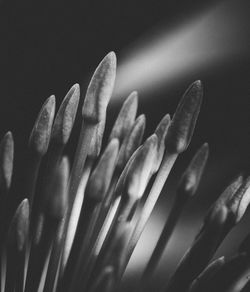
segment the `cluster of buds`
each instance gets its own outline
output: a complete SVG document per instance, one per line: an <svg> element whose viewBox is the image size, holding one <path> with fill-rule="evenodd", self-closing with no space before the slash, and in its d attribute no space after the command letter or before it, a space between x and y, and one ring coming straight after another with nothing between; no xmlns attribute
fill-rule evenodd
<svg viewBox="0 0 250 292"><path fill-rule="evenodd" d="M43 105L32 130L27 148L28 153L23 194L23 199L18 206L13 206L12 178L14 155L14 143L12 134L8 132L2 139L0 147L0 231L1 291L12 292L100 292L120 291L121 280L129 261L178 156L188 148L193 134L203 98L203 89L200 80L191 84L184 94L172 118L167 113L161 120L152 135L144 139L146 118L143 114L137 117L138 97L136 92L132 92L124 102L105 145L103 139L106 121L106 111L114 87L116 71L116 56L112 51L101 62L95 71L89 85L83 103L80 99L80 89L78 84L73 85L65 97L56 114L56 105L55 96L50 96ZM213 260L213 256L227 234L242 218L250 202L250 176L241 173L226 189L210 209L204 219L204 223L193 243L182 259L168 283L163 283L162 291L171 292L196 292L200 291L241 292L249 291L250 261L250 239L248 235L233 258L225 259L224 257ZM154 292L152 280L154 273L184 208L189 200L195 195L208 159L209 146L206 142L198 150L180 179L172 207L165 225L137 287L137 291L143 291L151 287ZM82 104L82 123L72 165L64 152L73 128L79 103Z"/></svg>

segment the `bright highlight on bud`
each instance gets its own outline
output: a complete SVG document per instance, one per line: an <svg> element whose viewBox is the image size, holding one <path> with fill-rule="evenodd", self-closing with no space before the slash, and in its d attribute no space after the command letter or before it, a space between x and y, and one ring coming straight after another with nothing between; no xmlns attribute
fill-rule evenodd
<svg viewBox="0 0 250 292"><path fill-rule="evenodd" d="M90 123L96 124L100 122L104 117L105 119L106 110L109 100L110 100L114 85L116 72L116 57L114 52L110 52L101 62L95 71L88 87L83 106L82 113L84 120Z"/></svg>

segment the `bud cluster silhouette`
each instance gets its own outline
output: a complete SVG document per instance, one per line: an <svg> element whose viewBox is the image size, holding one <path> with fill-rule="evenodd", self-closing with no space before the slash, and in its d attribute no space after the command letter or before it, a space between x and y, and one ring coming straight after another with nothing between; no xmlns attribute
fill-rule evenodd
<svg viewBox="0 0 250 292"><path fill-rule="evenodd" d="M162 118L154 132L149 138L143 139L146 121L144 115L137 116L138 97L136 92L132 92L124 102L107 140L107 145L102 145L106 119L106 110L114 87L116 71L116 56L112 51L101 62L95 71L86 92L82 109L82 123L72 165L65 155L65 148L70 138L77 112L80 95L80 89L78 83L72 86L55 114L55 96L50 96L44 103L31 132L28 144L28 157L25 176L25 196L13 214L10 210L13 165L14 157L14 141L10 131L3 137L0 147L0 207L1 291L12 292L73 292L106 292L119 291L121 287L121 280L129 261L167 179L178 156L187 149L192 137L202 102L203 92L201 81L197 81L190 85L184 94L172 118L167 114ZM203 225L190 247L181 260L168 283L163 283L162 292L243 292L250 291L250 234L239 245L238 253L230 258L221 257L214 260L214 254L232 228L242 219L250 202L250 175L240 173L223 192L205 215ZM208 144L204 143L198 150L179 180L174 201L161 235L145 268L136 291L144 291L150 287L155 292L152 281L153 275L185 206L190 199L195 195L208 159Z"/></svg>

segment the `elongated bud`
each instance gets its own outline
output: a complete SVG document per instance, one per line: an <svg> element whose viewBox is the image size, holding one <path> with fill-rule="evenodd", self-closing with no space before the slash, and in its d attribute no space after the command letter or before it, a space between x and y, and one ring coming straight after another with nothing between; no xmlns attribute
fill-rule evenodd
<svg viewBox="0 0 250 292"><path fill-rule="evenodd" d="M250 203L250 176L244 180L244 181L241 186L237 191L233 197L229 200L227 205L230 213L235 217L235 223L239 222L245 213L246 210Z"/></svg>
<svg viewBox="0 0 250 292"><path fill-rule="evenodd" d="M48 215L57 220L58 220L62 219L65 214L66 209L68 204L68 197L67 188L69 177L69 161L67 157L63 157L61 162L60 163L54 170L53 176L53 180L51 184L51 187L49 192L49 196L46 203L45 204L45 211Z"/></svg>
<svg viewBox="0 0 250 292"><path fill-rule="evenodd" d="M125 186L124 192L128 194L130 197L134 197L138 199L143 195L144 191L149 180L150 176L156 157L157 146L158 140L156 134L151 135L145 142L142 147L138 152L131 164L128 170L126 178L124 188Z"/></svg>
<svg viewBox="0 0 250 292"><path fill-rule="evenodd" d="M158 138L157 154L156 165L155 163L154 173L157 172L161 164L165 149L165 140L170 124L171 119L169 114L166 114L162 119L158 125L155 131L155 135L156 134Z"/></svg>
<svg viewBox="0 0 250 292"><path fill-rule="evenodd" d="M28 199L24 199L20 204L17 209L10 225L9 231L8 234L8 244L15 246L16 246L19 251L25 250L24 249L24 248L28 234L29 226L29 204Z"/></svg>
<svg viewBox="0 0 250 292"><path fill-rule="evenodd" d="M142 144L141 146L137 148L130 158L128 162L126 164L119 178L115 188L114 195L115 198L119 197L121 195L125 180L127 176L128 172L129 169L138 152L139 152L142 147Z"/></svg>
<svg viewBox="0 0 250 292"><path fill-rule="evenodd" d="M244 176L240 175L238 176L232 180L232 181L229 185L223 192L213 205L211 207L208 212L206 217L209 217L211 212L216 209L221 207L222 206L226 206L229 199L231 199L238 189L239 189L243 182L243 177Z"/></svg>
<svg viewBox="0 0 250 292"><path fill-rule="evenodd" d="M146 120L145 115L140 115L136 120L131 131L125 138L120 148L118 160L117 165L118 168L122 169L125 165L135 150L141 143L145 129L146 125Z"/></svg>
<svg viewBox="0 0 250 292"><path fill-rule="evenodd" d="M243 180L243 176L238 176L231 184L223 193L218 200L217 200L208 213L207 217L209 217L211 212L223 206L227 209L228 214L227 223L227 228L231 229L234 225L240 221L244 214L250 202L250 176Z"/></svg>
<svg viewBox="0 0 250 292"><path fill-rule="evenodd" d="M76 84L71 87L69 91L66 95L61 105L55 118L55 119L52 130L51 138L59 144L66 145L69 139L74 123L77 111L79 101L80 93L80 89L78 84Z"/></svg>
<svg viewBox="0 0 250 292"><path fill-rule="evenodd" d="M111 181L115 167L116 162L118 153L119 146L119 142L118 139L112 139L108 145L101 158L99 162L91 175L87 185L86 187L85 196L96 202L100 202L103 198L107 191Z"/></svg>
<svg viewBox="0 0 250 292"><path fill-rule="evenodd" d="M189 197L194 195L197 189L205 167L208 158L209 152L209 148L207 143L206 143L202 145L202 146L197 152L191 161L188 167L182 176L179 184L177 189L178 193L187 195Z"/></svg>
<svg viewBox="0 0 250 292"><path fill-rule="evenodd" d="M115 80L116 70L116 57L114 52L110 52L109 54L105 56L95 71L88 87L87 91L82 110L83 119L87 122L93 124L97 124L102 120L105 115L107 106L112 94L113 89Z"/></svg>
<svg viewBox="0 0 250 292"><path fill-rule="evenodd" d="M14 142L13 137L11 132L7 132L3 138L0 145L0 184L1 188L5 189L9 189L11 184L12 175L13 169L14 149Z"/></svg>
<svg viewBox="0 0 250 292"><path fill-rule="evenodd" d="M201 81L197 81L190 85L190 86L185 92L183 97L178 105L177 109L174 115L168 132L166 138L166 143L165 141L166 149L171 153L180 153L186 150L191 140L200 109L201 103L202 103L203 91Z"/></svg>
<svg viewBox="0 0 250 292"><path fill-rule="evenodd" d="M121 143L126 136L128 134L132 127L136 116L138 105L138 96L137 92L133 91L124 102L122 107L118 115L112 130L110 134L109 141L113 138L118 138L120 142Z"/></svg>
<svg viewBox="0 0 250 292"><path fill-rule="evenodd" d="M43 156L46 152L47 151L50 139L52 125L54 117L55 111L55 96L53 95L47 99L42 108L38 116L34 126L31 133L29 140L29 144L30 148L34 150L37 154Z"/></svg>

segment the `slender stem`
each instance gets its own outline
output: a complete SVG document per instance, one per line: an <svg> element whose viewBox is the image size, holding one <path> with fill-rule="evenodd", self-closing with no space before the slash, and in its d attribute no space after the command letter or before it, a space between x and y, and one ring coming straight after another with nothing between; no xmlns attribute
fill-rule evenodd
<svg viewBox="0 0 250 292"><path fill-rule="evenodd" d="M82 123L82 127L79 140L77 147L73 164L70 177L69 188L69 207L67 213L70 214L72 210L73 205L76 195L82 176L86 158L87 158L92 137L95 130L96 125Z"/></svg>
<svg viewBox="0 0 250 292"><path fill-rule="evenodd" d="M150 281L166 247L172 234L178 220L187 200L187 197L183 197L176 195L173 206L166 223L162 231L155 248L154 249L149 261L143 273L141 281L141 285L144 287L148 287Z"/></svg>
<svg viewBox="0 0 250 292"><path fill-rule="evenodd" d="M38 243L33 242L32 245L31 249L29 262L28 267L28 271L26 280L26 284L25 291L30 292L35 291L38 289L43 270L46 260L48 257L50 249L51 243L53 240L54 234L56 233L58 226L58 222L56 222L52 220L46 220L45 218L45 225L43 229L43 233L41 239Z"/></svg>
<svg viewBox="0 0 250 292"><path fill-rule="evenodd" d="M73 206L74 202L81 179L86 159L88 154L91 141L96 125L92 124L85 123L83 122L77 147L73 164L69 182L68 190L69 198L68 205L64 220L62 222L60 228L60 239L56 240L55 244L52 250L51 258L48 269L49 275L45 282L45 289L50 289L54 283L56 275L58 271L58 265L60 261L60 271L62 264L61 258L63 251L65 245L68 225L70 220L70 216ZM51 290L44 290L49 291Z"/></svg>
<svg viewBox="0 0 250 292"><path fill-rule="evenodd" d="M81 252L79 257L77 269L76 268L77 273L75 274L70 287L69 291L74 291L78 292L77 288L81 291L86 291L85 290L86 288L96 263L97 257L98 252L99 254L99 246L100 240L102 240L105 232L107 232L106 226L112 226L113 222L114 222L114 218L116 218L116 214L119 204L120 200L117 200L118 204L114 205L112 209L114 209L114 212L111 212L107 215L106 221L104 223L96 241L88 245L88 248L87 248L85 253ZM110 219L109 225L107 221L108 221L107 218ZM84 275L84 278L81 276ZM110 228L107 229L110 230ZM81 290L80 289L81 286Z"/></svg>
<svg viewBox="0 0 250 292"><path fill-rule="evenodd" d="M10 249L7 252L6 271L5 287L6 291L14 292L12 291L14 291L16 275L16 265L18 261L18 253L12 248L13 249L8 248Z"/></svg>
<svg viewBox="0 0 250 292"><path fill-rule="evenodd" d="M85 163L89 150L89 148L93 134L95 130L95 125L89 124L85 125L83 121L77 148L70 176L69 184L68 189L69 200L68 201L68 205L65 218L63 225L62 230L61 250L63 250L66 241L67 231L68 226L70 219L70 217L75 199L77 192L83 173Z"/></svg>
<svg viewBox="0 0 250 292"><path fill-rule="evenodd" d="M86 249L86 244L89 244L90 238L93 230L93 226L95 222L98 215L98 207L94 204L84 204L83 208L82 208L73 243L67 263L59 286L59 291L67 290L67 288L69 285L75 272L75 265L77 261L81 250L85 253Z"/></svg>
<svg viewBox="0 0 250 292"><path fill-rule="evenodd" d="M170 153L166 152L157 175L154 182L150 192L148 196L140 216L134 230L128 243L127 256L126 261L125 259L122 273L125 269L136 245L142 233L151 214L159 196L161 192L171 170L179 154L174 153Z"/></svg>
<svg viewBox="0 0 250 292"><path fill-rule="evenodd" d="M1 278L1 282L0 285L1 283L0 289L1 287L1 292L4 292L5 288L6 272L7 264L6 251L5 253L3 248L1 251L2 255L1 256L1 263L0 261L1 267L1 276L0 274Z"/></svg>
<svg viewBox="0 0 250 292"><path fill-rule="evenodd" d="M84 199L84 194L86 186L87 183L90 175L93 163L93 159L87 159L86 162L83 173L82 178L74 204L70 215L70 219L68 227L67 234L62 261L62 269L60 273L63 272L67 263L74 239L74 238L78 224L79 219Z"/></svg>
<svg viewBox="0 0 250 292"><path fill-rule="evenodd" d="M31 235L33 236L34 233L38 223L38 219L41 212L41 206L43 202L42 201L47 197L50 195L50 189L51 183L53 179L53 174L60 161L62 157L63 147L60 145L51 144L49 148L47 154L45 168L41 167L41 173L38 175L41 177L37 183L38 183L37 192L36 190L36 195L33 202L31 217Z"/></svg>
<svg viewBox="0 0 250 292"><path fill-rule="evenodd" d="M134 211L134 207L137 203L137 201L128 201L127 204L123 204L122 199L121 200L121 201L116 212L111 225L104 241L98 254L98 256L94 269L93 274L97 275L100 273L106 262L107 256L109 253L110 249L115 242L117 238L117 234L119 233L119 230L122 230L125 223L129 221L128 217L133 209ZM105 230L101 231L105 233ZM94 279L90 279L90 281L92 280Z"/></svg>
<svg viewBox="0 0 250 292"><path fill-rule="evenodd" d="M42 158L41 156L35 153L32 153L30 156L29 160L28 175L26 179L27 180L26 189L26 193L29 199L30 205L30 210L34 209L33 208L34 197L35 193L37 180Z"/></svg>
<svg viewBox="0 0 250 292"><path fill-rule="evenodd" d="M23 292L24 288L24 277L25 261L25 252L22 252L20 255L19 259L19 263L17 268L16 279L15 292Z"/></svg>
<svg viewBox="0 0 250 292"><path fill-rule="evenodd" d="M117 172L115 171L114 175L112 179L110 187L106 197L105 197L103 202L102 203L99 214L94 227L93 230L92 236L91 237L89 246L94 246L95 242L97 242L98 238L103 237L102 234L103 227L106 220L112 204L115 198L113 198L114 190L119 177Z"/></svg>
<svg viewBox="0 0 250 292"><path fill-rule="evenodd" d="M64 223L65 219L64 217L61 221L59 226L53 243L49 261L45 283L43 292L53 292L54 290L54 286L56 285L57 275L59 270L59 266L62 252L61 250L62 242L61 244L62 239L62 235L64 230Z"/></svg>
<svg viewBox="0 0 250 292"><path fill-rule="evenodd" d="M195 239L194 242L185 254L178 265L176 270L170 279L167 285L162 291L170 292L177 292L182 291L189 287L192 282L204 269L208 264L211 259L219 246L225 237L227 233L225 230L225 223L224 218L226 218L225 207L224 207L217 211L216 218L212 223L203 226L203 227Z"/></svg>
<svg viewBox="0 0 250 292"><path fill-rule="evenodd" d="M25 255L25 251L24 249L20 250L15 246L6 244L8 246L4 249L7 256L4 260L6 264L5 268L6 268L5 290L3 291L9 291L11 292L18 291L16 292L23 291L24 279L24 271Z"/></svg>

